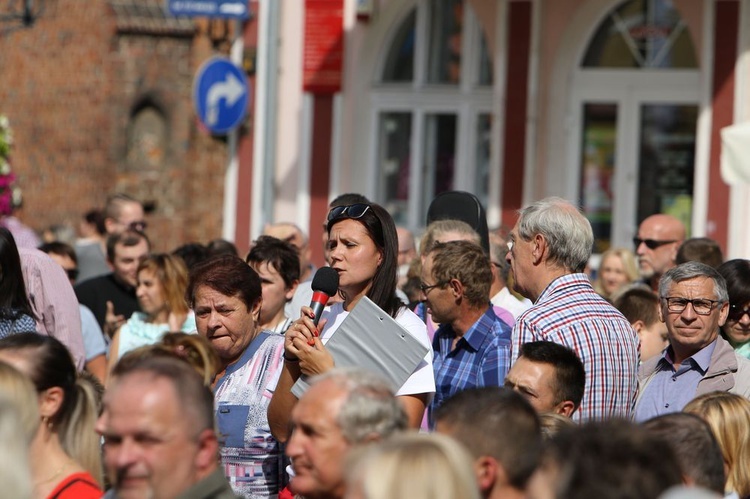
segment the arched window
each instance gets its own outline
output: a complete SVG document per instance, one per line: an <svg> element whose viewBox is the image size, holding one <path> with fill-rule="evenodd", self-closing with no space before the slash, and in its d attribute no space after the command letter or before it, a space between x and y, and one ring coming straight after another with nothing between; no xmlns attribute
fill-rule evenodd
<svg viewBox="0 0 750 499"><path fill-rule="evenodd" d="M633 0L622 3L619 7L612 10L598 28L590 42L581 66L591 68L697 68L697 60L694 47L686 25L671 2L667 0Z"/></svg>
<svg viewBox="0 0 750 499"><path fill-rule="evenodd" d="M128 169L134 171L160 171L163 167L166 155L167 137L167 126L165 118L158 108L149 104L143 104L133 113L128 129L128 135L126 161Z"/></svg>
<svg viewBox="0 0 750 499"><path fill-rule="evenodd" d="M640 221L653 213L669 213L679 217L689 228L692 210L695 143L700 83L697 57L689 30L670 0L631 0L621 3L604 16L587 45L574 78L573 93L580 133L577 144L570 148L577 152L579 201L594 229L596 252L601 252L614 245L628 245Z"/></svg>
<svg viewBox="0 0 750 499"><path fill-rule="evenodd" d="M461 0L423 0L403 16L399 24L394 27L382 54L379 76L371 91L374 111L375 151L373 159L377 173L377 198L394 216L397 222L415 228L424 225L427 206L436 194L453 188L474 192L487 204L491 155L490 149L493 72L487 45L480 27L468 2Z"/></svg>

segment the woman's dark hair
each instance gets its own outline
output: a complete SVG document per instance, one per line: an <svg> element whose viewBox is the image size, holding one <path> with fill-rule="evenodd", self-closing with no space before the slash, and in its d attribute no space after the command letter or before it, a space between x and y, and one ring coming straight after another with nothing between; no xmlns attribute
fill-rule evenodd
<svg viewBox="0 0 750 499"><path fill-rule="evenodd" d="M725 278L730 306L742 307L750 301L750 260L742 259L734 259L723 263L716 270ZM724 331L724 325L720 329L723 338L728 339Z"/></svg>
<svg viewBox="0 0 750 499"><path fill-rule="evenodd" d="M396 316L403 304L396 294L398 248L396 226L390 214L381 205L369 204L370 208L360 218L352 219L363 225L382 256L382 261L372 280L372 285L366 296L392 317ZM350 218L344 216L330 221L327 228L329 234L336 223Z"/></svg>
<svg viewBox="0 0 750 499"><path fill-rule="evenodd" d="M62 405L52 421L57 423L69 416L71 407L75 404L75 387L77 376L76 368L71 355L65 345L55 338L33 333L20 333L0 339L0 351L33 351L33 355L27 355L31 372L27 373L33 382L39 393L52 387L61 387L65 395Z"/></svg>
<svg viewBox="0 0 750 499"><path fill-rule="evenodd" d="M201 263L191 272L187 295L191 308L195 306L195 291L201 286L206 286L227 296L240 298L249 310L261 299L262 293L260 277L247 263L237 256L219 256L207 260Z"/></svg>
<svg viewBox="0 0 750 499"><path fill-rule="evenodd" d="M300 275L300 262L297 250L288 242L271 236L262 235L258 237L253 246L250 250L245 260L249 264L256 266L266 263L272 267L280 276L283 280L286 288L292 288L299 279Z"/></svg>
<svg viewBox="0 0 750 499"><path fill-rule="evenodd" d="M36 319L36 316L32 308L26 292L19 253L14 238L8 229L0 226L0 319L17 320L23 313Z"/></svg>
<svg viewBox="0 0 750 499"><path fill-rule="evenodd" d="M726 280L728 296L730 304L739 306L743 306L750 301L750 260L740 259L732 259L720 265L717 270Z"/></svg>
<svg viewBox="0 0 750 499"><path fill-rule="evenodd" d="M105 219L103 212L99 209L92 209L84 214L84 220L88 223L94 226L98 234L102 236L106 234L106 229L104 221Z"/></svg>

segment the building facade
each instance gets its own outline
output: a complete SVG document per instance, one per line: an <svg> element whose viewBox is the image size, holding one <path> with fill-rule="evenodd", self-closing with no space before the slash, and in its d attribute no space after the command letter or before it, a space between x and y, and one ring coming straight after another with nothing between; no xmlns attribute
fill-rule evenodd
<svg viewBox="0 0 750 499"><path fill-rule="evenodd" d="M746 78L750 2L739 0L311 0L278 2L275 13L278 53L264 64L276 77L276 98L268 104L276 116L273 137L273 189L257 193L252 212L236 219L257 232L266 220L294 220L319 241L328 200L343 192L359 192L387 207L398 223L417 229L423 226L428 202L438 193L451 188L472 191L487 205L490 226L512 226L517 208L545 196L557 195L579 203L595 229L597 253L611 246L629 246L641 220L652 213L669 212L683 220L694 236L708 236L720 242L728 257L750 256L750 245L742 223L748 211L746 184L728 185L721 173L721 129L744 120L747 104L742 85ZM339 8L343 26L339 91L307 89L306 60L309 54L311 16L336 15ZM260 0L260 9L273 3Z"/></svg>

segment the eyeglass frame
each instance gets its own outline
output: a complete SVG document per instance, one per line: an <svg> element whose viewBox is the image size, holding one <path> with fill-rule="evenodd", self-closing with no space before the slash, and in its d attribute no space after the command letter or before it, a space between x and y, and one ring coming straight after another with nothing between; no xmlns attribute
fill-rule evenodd
<svg viewBox="0 0 750 499"><path fill-rule="evenodd" d="M641 239L637 237L633 237L633 243L636 249L642 244L645 244L647 248L651 250L655 250L659 247L678 242L677 240L663 240L645 239Z"/></svg>
<svg viewBox="0 0 750 499"><path fill-rule="evenodd" d="M667 309L670 313L680 314L684 312L688 304L692 305L693 310L697 315L708 316L713 312L717 304L726 303L722 300L713 300L701 298L695 299L689 299L681 297L660 297L660 299L666 303ZM710 302L710 308L705 312L700 312L697 308L696 310L695 302ZM678 310L671 308L670 300L680 300L684 301L684 305Z"/></svg>
<svg viewBox="0 0 750 499"><path fill-rule="evenodd" d="M420 283L419 287L422 292L425 296L433 289L439 287L443 287L450 283L450 281L439 281L438 283L431 285L427 286L426 287L424 283Z"/></svg>
<svg viewBox="0 0 750 499"><path fill-rule="evenodd" d="M352 219L358 219L364 216L368 212L371 207L371 205L363 203L356 203L351 205L341 206L332 207L327 216L327 224L332 221L340 219L346 217ZM360 213L355 215L350 214L349 210L356 207L364 207Z"/></svg>

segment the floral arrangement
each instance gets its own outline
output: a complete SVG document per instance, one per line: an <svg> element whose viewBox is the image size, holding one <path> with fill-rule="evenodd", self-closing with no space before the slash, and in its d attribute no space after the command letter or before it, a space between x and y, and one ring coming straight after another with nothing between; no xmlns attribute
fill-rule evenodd
<svg viewBox="0 0 750 499"><path fill-rule="evenodd" d="M21 205L22 197L21 189L15 183L16 177L11 168L9 160L11 148L13 143L13 137L8 118L4 115L0 115L0 215L7 216L11 215L14 209Z"/></svg>

